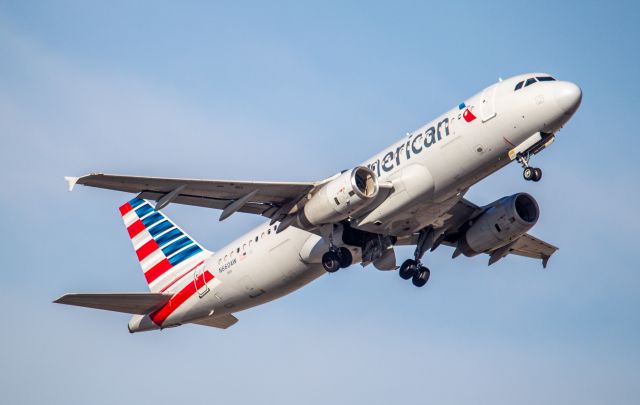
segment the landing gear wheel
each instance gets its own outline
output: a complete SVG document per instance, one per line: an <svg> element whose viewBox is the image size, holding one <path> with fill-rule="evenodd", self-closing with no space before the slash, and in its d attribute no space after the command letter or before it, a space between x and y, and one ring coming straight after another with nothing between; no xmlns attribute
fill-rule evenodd
<svg viewBox="0 0 640 405"><path fill-rule="evenodd" d="M327 251L322 257L322 264L324 268L327 272L332 273L336 272L340 267L340 259L335 251Z"/></svg>
<svg viewBox="0 0 640 405"><path fill-rule="evenodd" d="M404 262L401 266L399 270L399 275L402 279L407 280L411 278L416 274L417 270L417 265L416 261L409 259Z"/></svg>
<svg viewBox="0 0 640 405"><path fill-rule="evenodd" d="M542 170L539 168L534 168L534 176L533 181L536 182L540 181L542 177Z"/></svg>
<svg viewBox="0 0 640 405"><path fill-rule="evenodd" d="M418 268L419 272L418 272L413 275L412 282L414 286L418 287L422 287L428 282L430 275L430 271L428 268L420 266L422 267Z"/></svg>
<svg viewBox="0 0 640 405"><path fill-rule="evenodd" d="M402 264L399 270L399 275L402 279L407 280L413 277L417 272L418 266L417 267L417 262L414 260L408 259Z"/></svg>
<svg viewBox="0 0 640 405"><path fill-rule="evenodd" d="M353 262L353 257L351 253L348 249L344 247L340 247L337 252L337 254L339 261L340 268L346 268L350 266Z"/></svg>
<svg viewBox="0 0 640 405"><path fill-rule="evenodd" d="M526 167L523 171L523 176L525 180L530 181L534 180L535 176L535 169L531 167Z"/></svg>

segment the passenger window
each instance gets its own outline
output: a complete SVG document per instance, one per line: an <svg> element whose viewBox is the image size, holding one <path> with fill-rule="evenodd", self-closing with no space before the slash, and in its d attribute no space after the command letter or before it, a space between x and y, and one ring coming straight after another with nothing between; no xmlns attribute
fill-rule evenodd
<svg viewBox="0 0 640 405"><path fill-rule="evenodd" d="M526 87L530 85L535 83L536 81L536 79L534 78L529 78L526 82L524 87Z"/></svg>
<svg viewBox="0 0 640 405"><path fill-rule="evenodd" d="M219 258L218 263L218 265L221 265L222 263L222 258Z"/></svg>
<svg viewBox="0 0 640 405"><path fill-rule="evenodd" d="M548 76L546 77L537 77L537 80L540 82L549 81L553 81L557 80L552 77Z"/></svg>
<svg viewBox="0 0 640 405"><path fill-rule="evenodd" d="M263 231L261 234L261 239L264 239L265 235L265 234Z"/></svg>
<svg viewBox="0 0 640 405"><path fill-rule="evenodd" d="M238 254L240 251L240 247L238 247L236 251Z"/></svg>
<svg viewBox="0 0 640 405"><path fill-rule="evenodd" d="M267 232L267 234L269 234L270 236L271 232L271 229L269 228Z"/></svg>
<svg viewBox="0 0 640 405"><path fill-rule="evenodd" d="M521 81L517 83L515 87L514 91L516 91L522 88L522 87L524 83L524 81Z"/></svg>
<svg viewBox="0 0 640 405"><path fill-rule="evenodd" d="M258 238L259 239L257 235L255 238L255 242L258 242Z"/></svg>

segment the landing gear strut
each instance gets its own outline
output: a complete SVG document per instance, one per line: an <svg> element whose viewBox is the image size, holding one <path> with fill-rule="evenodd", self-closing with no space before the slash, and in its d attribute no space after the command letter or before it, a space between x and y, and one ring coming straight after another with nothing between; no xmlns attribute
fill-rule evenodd
<svg viewBox="0 0 640 405"><path fill-rule="evenodd" d="M531 157L527 152L527 154L517 153L516 160L520 163L523 168L523 176L525 180L537 182L541 180L542 176L542 169L529 166L529 161Z"/></svg>
<svg viewBox="0 0 640 405"><path fill-rule="evenodd" d="M419 287L423 287L428 282L430 275L430 270L422 264L420 260L424 254L424 252L433 246L434 238L434 233L433 228L429 227L421 231L420 232L414 255L414 259L407 259L400 267L399 274L402 279L407 280L411 278L414 286Z"/></svg>
<svg viewBox="0 0 640 405"><path fill-rule="evenodd" d="M337 248L334 247L331 249L322 256L322 264L325 270L330 273L334 273L341 268L349 267L352 263L353 259L351 252L347 248L343 247Z"/></svg>

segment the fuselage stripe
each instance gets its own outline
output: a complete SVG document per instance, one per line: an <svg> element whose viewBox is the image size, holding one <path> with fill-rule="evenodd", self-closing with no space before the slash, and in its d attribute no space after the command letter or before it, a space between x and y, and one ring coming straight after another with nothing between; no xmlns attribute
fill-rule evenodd
<svg viewBox="0 0 640 405"><path fill-rule="evenodd" d="M190 282L181 290L173 296L167 304L158 310L150 314L150 318L156 325L161 326L165 320L185 302L190 298L197 293L198 290L204 286L207 282L211 281L214 277L209 271L204 271L203 277L199 277L194 280L194 282Z"/></svg>
<svg viewBox="0 0 640 405"><path fill-rule="evenodd" d="M164 292L168 290L168 289L180 280L186 275L205 262L203 260L199 262L194 266L190 268L186 271L180 275L178 276L166 286L161 289L160 292Z"/></svg>

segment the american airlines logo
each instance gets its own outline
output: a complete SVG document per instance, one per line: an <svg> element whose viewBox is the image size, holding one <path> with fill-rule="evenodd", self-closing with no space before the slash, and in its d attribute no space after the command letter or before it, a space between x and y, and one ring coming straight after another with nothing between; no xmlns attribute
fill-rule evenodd
<svg viewBox="0 0 640 405"><path fill-rule="evenodd" d="M444 137L449 136L449 119L445 118L433 126L427 128L424 132L420 132L416 134L411 134L406 142L398 146L393 150L387 152L383 157L367 165L367 167L375 172L380 176L382 172L388 172L401 165L402 162L411 159L411 156L419 154L434 145Z"/></svg>

